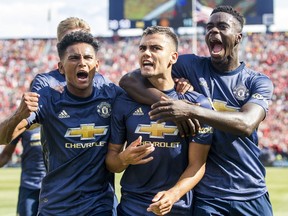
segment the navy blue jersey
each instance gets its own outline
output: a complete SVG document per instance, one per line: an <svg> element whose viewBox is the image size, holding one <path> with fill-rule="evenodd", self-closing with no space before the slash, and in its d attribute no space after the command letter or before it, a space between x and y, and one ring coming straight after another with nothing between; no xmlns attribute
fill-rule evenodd
<svg viewBox="0 0 288 216"><path fill-rule="evenodd" d="M62 73L57 69L56 69L46 73L37 74L32 84L31 89L32 92L36 92L41 89L48 86L52 88L57 88L55 87L62 86L62 87L66 86L66 80L64 74L60 74ZM94 86L98 88L102 87L103 85L107 85L112 82L111 81L102 75L98 73L96 73L94 79ZM41 129L41 142L45 149L46 142L46 138L44 133ZM47 159L48 155L45 154L45 151L43 155L45 164L46 168L47 166Z"/></svg>
<svg viewBox="0 0 288 216"><path fill-rule="evenodd" d="M21 140L23 151L21 157L21 179L20 186L30 189L41 189L41 182L46 173L42 155L42 149L40 141L40 127L35 128L30 130L27 130L20 135L9 144L11 145L15 145Z"/></svg>
<svg viewBox="0 0 288 216"><path fill-rule="evenodd" d="M181 138L175 124L171 122L159 123L150 120L148 113L151 109L149 106L135 102L125 94L117 98L113 110L111 122L111 134L110 143L123 145L125 141L129 144L135 140L141 135L142 137L142 144L152 142L156 149L151 154L154 158L151 162L141 165L129 165L124 172L121 180L122 192L120 205L122 210L128 215L148 215L147 208L152 202L153 197L159 192L163 190L167 190L174 186L188 165L188 148L191 141L203 144L210 144L212 139L212 134L210 129L205 131L203 126L204 133L200 133L196 137ZM192 201L192 190L176 202L171 212L176 215L188 215ZM177 98L186 99L195 103L199 102L207 105L211 108L208 101L204 96L197 93L188 93L183 97L177 94L174 89L165 93L172 98Z"/></svg>
<svg viewBox="0 0 288 216"><path fill-rule="evenodd" d="M110 133L110 114L115 98L124 91L119 87L113 84L109 84L99 88L94 87L92 95L86 98L80 98L72 95L68 92L66 86L63 94L49 87L45 87L37 92L40 94L39 103L39 109L36 114L36 121L41 124L46 137L46 144L42 150L48 155L47 168L47 173L42 182L39 209L41 215L92 215L111 210L113 206L113 200L114 192L108 181L112 174L105 168L105 156L107 152L107 144Z"/></svg>
<svg viewBox="0 0 288 216"><path fill-rule="evenodd" d="M196 193L203 194L207 196L236 200L247 200L256 198L266 193L267 189L265 183L265 169L259 159L260 151L258 147L258 139L256 130L248 137L234 135L226 132L214 129L213 141L211 147L208 157L205 175L195 189ZM226 73L221 73L213 68L209 57L199 57L192 54L180 56L177 62L173 67L173 75L177 77L183 77L189 80L196 91L201 93L210 98L213 102L214 110L221 111L237 112L244 104L249 103L259 104L267 113L268 109L268 104L271 99L273 92L273 85L270 79L266 76L260 73L247 68L243 62L236 70Z"/></svg>

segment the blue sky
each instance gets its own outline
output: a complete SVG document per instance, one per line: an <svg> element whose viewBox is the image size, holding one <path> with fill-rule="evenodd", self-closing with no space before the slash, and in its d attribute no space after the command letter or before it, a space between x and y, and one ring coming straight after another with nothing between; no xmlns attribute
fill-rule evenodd
<svg viewBox="0 0 288 216"><path fill-rule="evenodd" d="M87 21L91 26L94 35L101 36L108 36L112 35L112 32L108 30L108 0L31 0L0 0L0 24L1 28L0 33L0 38L11 38L34 37L56 37L56 29L59 22L67 17L74 16L80 17ZM288 0L274 0L274 22L273 29L279 31L288 30ZM48 21L49 10L52 18Z"/></svg>

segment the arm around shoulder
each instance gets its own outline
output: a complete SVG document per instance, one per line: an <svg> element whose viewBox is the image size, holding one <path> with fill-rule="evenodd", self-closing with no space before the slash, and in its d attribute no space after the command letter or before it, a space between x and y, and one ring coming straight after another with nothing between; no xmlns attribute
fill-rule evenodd
<svg viewBox="0 0 288 216"><path fill-rule="evenodd" d="M128 94L129 96L138 102L144 104L151 105L156 102L160 100L161 96L167 96L155 88L147 79L142 76L141 75L140 69L137 69L125 75L120 79L119 84Z"/></svg>

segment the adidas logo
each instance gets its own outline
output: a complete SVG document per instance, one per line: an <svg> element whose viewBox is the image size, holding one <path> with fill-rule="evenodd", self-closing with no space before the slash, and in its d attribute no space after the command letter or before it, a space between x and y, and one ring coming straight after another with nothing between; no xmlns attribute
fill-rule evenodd
<svg viewBox="0 0 288 216"><path fill-rule="evenodd" d="M70 118L70 115L64 110L63 110L59 113L58 118Z"/></svg>
<svg viewBox="0 0 288 216"><path fill-rule="evenodd" d="M145 115L144 114L141 107L139 108L138 109L134 111L133 115L137 115L137 116L141 115Z"/></svg>

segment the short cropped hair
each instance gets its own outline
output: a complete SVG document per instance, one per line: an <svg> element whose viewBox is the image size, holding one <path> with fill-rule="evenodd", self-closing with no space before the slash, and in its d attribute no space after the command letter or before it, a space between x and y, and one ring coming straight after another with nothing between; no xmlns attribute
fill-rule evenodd
<svg viewBox="0 0 288 216"><path fill-rule="evenodd" d="M213 10L210 16L213 14L220 12L224 12L229 14L231 15L238 20L240 24L241 30L242 31L244 24L245 23L243 15L241 14L232 7L233 6L227 5L221 5L217 7L213 9Z"/></svg>
<svg viewBox="0 0 288 216"><path fill-rule="evenodd" d="M85 43L90 44L94 49L96 54L98 52L99 48L99 42L95 39L93 35L89 33L81 31L74 31L76 32L72 32L64 36L64 37L57 45L58 54L60 59L62 59L64 55L67 48L68 47L71 45L78 43Z"/></svg>
<svg viewBox="0 0 288 216"><path fill-rule="evenodd" d="M179 44L177 35L176 35L170 27L158 26L149 26L151 27L147 27L143 32L142 37L147 35L158 34L163 34L169 37L173 40L176 50L177 52L178 50L178 46Z"/></svg>
<svg viewBox="0 0 288 216"><path fill-rule="evenodd" d="M58 25L57 30L57 40L60 41L65 35L67 31L76 29L80 29L82 30L90 33L91 31L91 29L88 23L84 20L80 18L76 17L70 17L66 19L61 21Z"/></svg>

